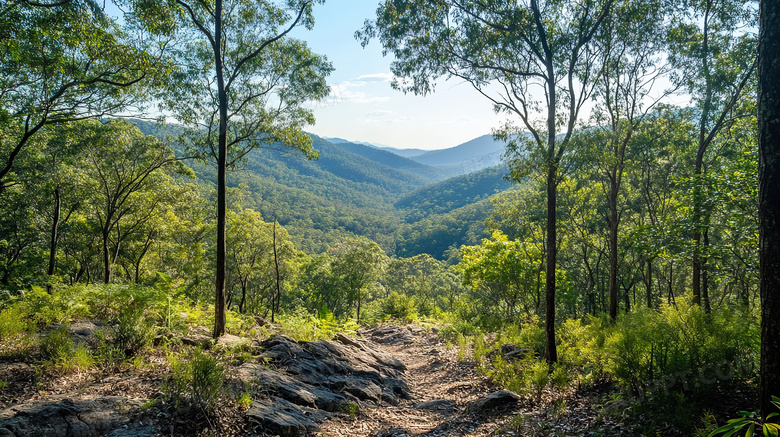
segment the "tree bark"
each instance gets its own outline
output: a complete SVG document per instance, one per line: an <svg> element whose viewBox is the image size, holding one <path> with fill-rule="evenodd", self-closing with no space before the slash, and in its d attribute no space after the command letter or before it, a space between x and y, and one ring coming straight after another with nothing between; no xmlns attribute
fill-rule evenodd
<svg viewBox="0 0 780 437"><path fill-rule="evenodd" d="M652 295L652 262L649 258L646 262L647 264L646 288L646 302L647 308L653 308Z"/></svg>
<svg viewBox="0 0 780 437"><path fill-rule="evenodd" d="M272 300L272 311L271 320L274 324L275 315L279 308L280 297L281 291L281 285L280 270L279 266L277 244L276 233L276 229L277 223L275 219L273 227L273 249L275 268L275 273L276 287L274 297Z"/></svg>
<svg viewBox="0 0 780 437"><path fill-rule="evenodd" d="M222 0L216 0L214 12L215 20L215 36L213 46L217 79L219 107L218 165L217 192L217 234L216 259L215 322L213 336L217 338L225 333L226 318L225 311L225 279L226 257L226 176L227 154L227 91L225 87L221 49L222 35L222 22L221 18L223 5Z"/></svg>
<svg viewBox="0 0 780 437"><path fill-rule="evenodd" d="M761 314L761 345L760 392L762 416L766 417L769 413L777 410L771 403L771 395L780 396L780 321L780 52L780 2L766 0L760 2L758 73L759 213L759 242Z"/></svg>
<svg viewBox="0 0 780 437"><path fill-rule="evenodd" d="M104 284L109 284L111 279L111 264L109 242L109 235L110 229L104 228L102 232L103 264L104 269L103 276L103 280Z"/></svg>
<svg viewBox="0 0 780 437"><path fill-rule="evenodd" d="M545 345L545 358L548 363L553 363L557 362L557 350L555 338L555 295L556 289L555 278L557 247L556 233L557 229L556 224L557 182L557 165L550 163L548 167L547 182L547 252L546 269L545 332L546 336Z"/></svg>
<svg viewBox="0 0 780 437"><path fill-rule="evenodd" d="M609 300L609 316L612 323L616 322L618 303L617 288L618 252L618 218L617 207L618 185L616 175L612 174L610 178L609 207L609 239L610 251L609 282L608 286Z"/></svg>
<svg viewBox="0 0 780 437"><path fill-rule="evenodd" d="M58 183L54 191L55 199L55 205L50 238L50 247L49 262L47 272L48 277L51 278L55 271L56 255L58 236L58 231L61 209L61 204L60 187ZM51 284L47 284L47 291L51 294Z"/></svg>

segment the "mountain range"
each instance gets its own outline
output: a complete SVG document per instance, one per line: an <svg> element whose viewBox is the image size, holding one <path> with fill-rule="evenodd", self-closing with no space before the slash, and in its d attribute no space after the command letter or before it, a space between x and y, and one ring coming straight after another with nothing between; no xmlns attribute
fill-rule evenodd
<svg viewBox="0 0 780 437"><path fill-rule="evenodd" d="M372 145L335 139L327 140L311 134L314 148L319 151L319 160L310 161L280 147L256 149L247 155L241 168L228 173L228 187L241 190L241 207L259 210L266 220L276 220L287 229L298 248L308 253L320 253L349 235L363 235L379 243L387 253L408 257L424 252L445 260L449 248L467 244L475 244L487 236L483 221L493 213L490 197L511 187L502 177L509 172L504 165L490 166L502 152L491 136L484 136L452 148L426 152L415 157L407 157ZM216 173L213 163L190 162L206 192L213 188ZM175 128L169 126L162 130L139 120L138 125L144 133L162 136Z"/></svg>

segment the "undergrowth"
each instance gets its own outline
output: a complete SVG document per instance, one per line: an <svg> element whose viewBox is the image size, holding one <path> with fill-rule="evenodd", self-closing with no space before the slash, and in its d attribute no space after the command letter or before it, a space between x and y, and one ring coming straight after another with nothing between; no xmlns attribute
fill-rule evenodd
<svg viewBox="0 0 780 437"><path fill-rule="evenodd" d="M459 358L473 360L480 371L497 384L539 402L546 388L563 388L575 383L579 386L610 381L620 389L621 397L643 405L644 411L656 411L654 415L692 433L702 423L697 418L706 416L701 406L722 390L752 382L758 368L759 330L756 317L738 310L726 308L707 314L688 297L677 299L676 305L664 305L658 310L642 309L619 317L614 325L604 316L565 320L557 329L558 362L550 367L544 360L544 332L538 320L533 317L520 326L508 326L494 334L485 334L468 324L452 325L440 333L457 346ZM506 358L506 352L520 349L529 351L514 358Z"/></svg>

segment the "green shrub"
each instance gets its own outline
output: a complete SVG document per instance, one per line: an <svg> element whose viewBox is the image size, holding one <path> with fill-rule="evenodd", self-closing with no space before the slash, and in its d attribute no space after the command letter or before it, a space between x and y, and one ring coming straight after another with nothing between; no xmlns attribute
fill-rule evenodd
<svg viewBox="0 0 780 437"><path fill-rule="evenodd" d="M60 328L52 331L42 338L40 347L41 351L46 358L45 364L49 365L62 371L68 373L75 371L83 371L93 366L95 361L90 350L83 344L75 345L70 334L66 328Z"/></svg>
<svg viewBox="0 0 780 437"><path fill-rule="evenodd" d="M469 338L459 333L457 336L457 342L458 352L457 357L459 361L464 361L468 360L471 355L471 350L470 345Z"/></svg>
<svg viewBox="0 0 780 437"><path fill-rule="evenodd" d="M201 350L196 350L189 360L184 360L180 357L171 357L171 376L168 382L164 385L163 390L171 401L178 407L188 404L206 410L213 409L217 403L224 379L224 369L215 358L205 353Z"/></svg>
<svg viewBox="0 0 780 437"><path fill-rule="evenodd" d="M382 300L380 305L382 313L391 317L407 321L414 321L417 317L417 311L414 299L405 294L401 294L397 292L392 292L390 295Z"/></svg>
<svg viewBox="0 0 780 437"><path fill-rule="evenodd" d="M540 402L544 388L550 383L550 374L549 365L543 361L538 361L532 363L523 370L526 375L526 385L534 394L537 402Z"/></svg>
<svg viewBox="0 0 780 437"><path fill-rule="evenodd" d="M22 333L28 330L27 322L25 321L26 315L20 306L14 305L0 311L0 340Z"/></svg>
<svg viewBox="0 0 780 437"><path fill-rule="evenodd" d="M564 365L559 362L554 365L552 373L550 375L550 381L554 387L559 388L564 388L568 386L570 382L570 375L568 370L565 365Z"/></svg>
<svg viewBox="0 0 780 437"><path fill-rule="evenodd" d="M150 342L153 332L152 328L146 324L140 314L133 314L129 312L121 316L115 330L113 343L116 348L124 352L126 357L132 357Z"/></svg>
<svg viewBox="0 0 780 437"><path fill-rule="evenodd" d="M624 387L633 392L680 390L688 390L695 387L701 390L716 386L705 381L712 376L703 379L699 373L709 370L714 374L716 366L725 365L730 369L725 376L717 378L720 384L728 383L740 377L749 377L756 367L759 342L758 325L755 318L725 308L708 314L697 305L691 304L691 295L677 299L676 305L663 305L660 311L645 309L620 317L614 327L605 330L607 336L604 346L608 358L604 368Z"/></svg>

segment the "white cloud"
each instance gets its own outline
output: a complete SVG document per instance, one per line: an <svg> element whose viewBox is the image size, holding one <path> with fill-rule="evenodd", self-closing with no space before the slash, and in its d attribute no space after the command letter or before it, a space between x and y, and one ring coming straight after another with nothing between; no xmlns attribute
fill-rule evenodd
<svg viewBox="0 0 780 437"><path fill-rule="evenodd" d="M393 77L393 73L375 73L373 74L362 75L357 78L357 81L370 82L388 82L392 81Z"/></svg>
<svg viewBox="0 0 780 437"><path fill-rule="evenodd" d="M371 93L354 90L357 88L362 88L369 85L387 81L386 77L392 78L391 74L378 73L360 76L356 80L346 81L336 84L330 84L331 89L331 93L327 100L326 105L332 105L344 103L368 103L385 102L391 99L389 96L376 95Z"/></svg>

